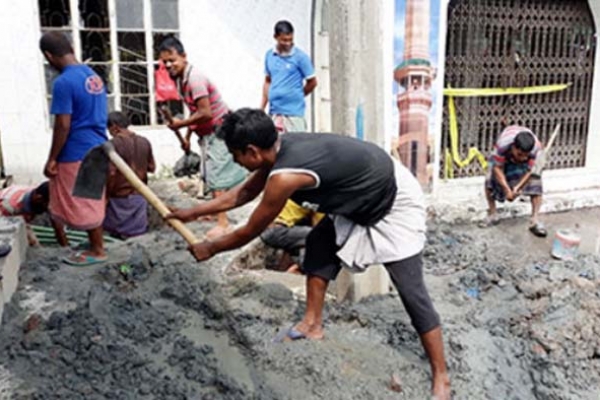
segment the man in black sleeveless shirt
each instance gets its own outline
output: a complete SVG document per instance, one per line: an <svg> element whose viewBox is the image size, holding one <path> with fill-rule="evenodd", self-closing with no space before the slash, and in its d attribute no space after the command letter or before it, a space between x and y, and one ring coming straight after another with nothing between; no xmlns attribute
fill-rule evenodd
<svg viewBox="0 0 600 400"><path fill-rule="evenodd" d="M446 370L440 321L425 287L422 270L422 250L425 239L425 214L420 187L411 173L374 144L332 134L296 134L279 137L271 119L261 110L241 109L225 118L220 132L236 162L253 172L246 181L218 198L189 209L176 211L166 218L176 218L186 222L195 220L199 217L236 208L251 201L264 191L260 202L245 225L226 235L190 246L190 250L197 260L205 260L220 252L238 248L260 235L277 216L289 198L305 208L328 214L311 232L307 239L303 269L307 276L307 302L304 318L292 328L282 331L281 340L320 339L324 337L322 313L328 283L336 277L342 266L362 271L370 264L384 264L419 335L431 365L433 378L432 391L435 399L450 399L450 381Z"/></svg>

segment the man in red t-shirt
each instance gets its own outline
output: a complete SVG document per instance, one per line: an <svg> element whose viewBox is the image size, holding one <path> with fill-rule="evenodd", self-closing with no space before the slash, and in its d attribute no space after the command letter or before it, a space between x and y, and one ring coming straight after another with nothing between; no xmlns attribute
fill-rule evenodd
<svg viewBox="0 0 600 400"><path fill-rule="evenodd" d="M223 141L216 136L215 131L221 124L223 117L229 113L229 109L222 99L218 90L212 82L188 61L182 44L176 37L169 37L160 44L159 53L160 58L167 68L171 77L177 82L180 94L190 112L190 116L185 119L175 119L169 124L169 128L175 131L187 126L188 130L183 150L189 150L192 133L195 132L199 137L199 145L206 150L202 152L206 157L206 184L215 197L242 182L246 176L246 171L235 163ZM218 213L217 225L207 233L207 237L213 238L229 232L231 228L226 213Z"/></svg>

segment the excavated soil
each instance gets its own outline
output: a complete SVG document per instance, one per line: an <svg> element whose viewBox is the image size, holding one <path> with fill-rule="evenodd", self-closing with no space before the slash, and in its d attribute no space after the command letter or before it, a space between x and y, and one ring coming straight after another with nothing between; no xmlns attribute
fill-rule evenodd
<svg viewBox="0 0 600 400"><path fill-rule="evenodd" d="M26 263L21 269L20 289L6 307L0 337L0 398L28 399L428 399L430 372L419 341L396 294L372 297L355 304L338 304L330 300L326 307L326 339L316 342L306 341L278 344L271 341L279 329L290 326L302 316L305 300L282 284L258 280L255 272L224 273L234 253L222 254L207 262L196 263L186 251L184 242L165 226L145 236L109 247L111 263L79 270L60 263L63 250L52 248L31 249ZM570 262L551 260L546 249L551 241L530 237L508 222L508 227L482 230L472 226L442 226L430 224L425 255L426 280L444 326L446 350L455 399L590 400L600 398L600 258L587 253ZM209 228L209 224L191 224L198 233ZM247 208L233 216L241 221L247 213Z"/></svg>

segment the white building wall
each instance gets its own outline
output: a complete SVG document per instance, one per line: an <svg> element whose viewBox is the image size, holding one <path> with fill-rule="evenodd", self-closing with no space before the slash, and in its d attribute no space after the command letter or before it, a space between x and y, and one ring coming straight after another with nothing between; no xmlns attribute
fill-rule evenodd
<svg viewBox="0 0 600 400"><path fill-rule="evenodd" d="M267 49L274 47L273 28L278 20L287 19L295 26L295 44L309 54L311 29L310 12L311 0L297 0L291 1L269 0L180 0L180 11L181 37L190 61L215 82L229 106L235 109L243 106L260 107L264 77L264 56Z"/></svg>
<svg viewBox="0 0 600 400"><path fill-rule="evenodd" d="M0 65L0 131L6 172L18 176L20 183L27 183L41 179L43 167L48 155L51 137L48 120L42 58L38 45L40 35L37 13L37 0L23 0L11 3L9 12L0 12L0 52L5 57Z"/></svg>
<svg viewBox="0 0 600 400"><path fill-rule="evenodd" d="M257 108L260 104L264 77L263 58L268 48L273 47L273 26L279 19L289 19L296 29L295 39L298 46L310 54L311 0L282 1L278 0L180 0L180 32L189 60L204 72L219 88L225 100L233 109L245 106ZM10 4L11 12L0 12L0 52L6 56L0 66L0 129L6 172L15 175L19 183L35 183L43 179L42 170L48 154L51 140L51 132L47 107L42 55L38 47L40 32L37 0L19 0ZM171 166L181 154L178 143L173 134L162 126L149 127L135 127L136 132L149 138L153 145L157 164ZM307 108L307 117L311 114Z"/></svg>

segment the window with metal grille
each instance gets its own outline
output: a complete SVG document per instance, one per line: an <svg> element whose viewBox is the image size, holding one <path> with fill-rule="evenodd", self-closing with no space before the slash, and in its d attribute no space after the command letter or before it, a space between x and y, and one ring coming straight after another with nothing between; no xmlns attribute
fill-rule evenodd
<svg viewBox="0 0 600 400"><path fill-rule="evenodd" d="M543 143L547 142L555 126L560 123L561 129L546 165L547 169L584 167L596 46L596 30L587 0L451 0L449 6L444 85L456 88L490 88L523 87L567 83L572 84L567 90L553 93L500 97L471 97L454 99L459 130L459 153L464 156L470 147L476 147L487 155L504 127L513 124L524 125L533 130ZM442 172L444 164L445 149L450 148L448 105L445 99L442 139ZM478 176L484 173L477 162L463 168L454 167L454 177Z"/></svg>
<svg viewBox="0 0 600 400"><path fill-rule="evenodd" d="M166 36L179 34L178 0L38 0L40 24L42 32L59 31L68 35L72 41L76 57L91 67L104 81L107 89L109 110L121 110L128 115L133 125L153 125L162 122L157 111L154 92L154 74L158 59L157 48ZM51 103L52 83L57 74L46 62L45 71L48 103ZM174 114L183 113L183 103L179 101L169 102L170 108Z"/></svg>

